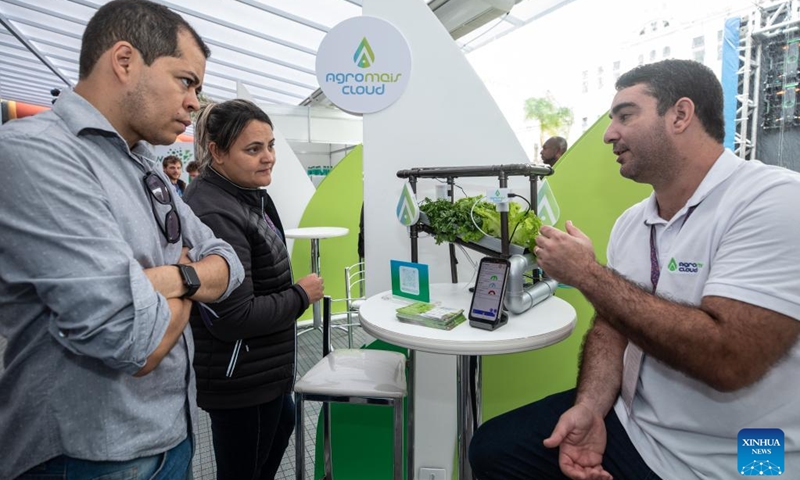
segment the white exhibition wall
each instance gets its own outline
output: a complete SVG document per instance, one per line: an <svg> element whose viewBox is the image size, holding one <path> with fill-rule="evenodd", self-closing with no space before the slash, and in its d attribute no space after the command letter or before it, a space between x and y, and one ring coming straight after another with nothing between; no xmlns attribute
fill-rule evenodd
<svg viewBox="0 0 800 480"><path fill-rule="evenodd" d="M473 166L530 162L509 125L482 82L448 33L424 2L364 0L363 14L380 17L395 25L406 37L412 52L412 69L407 90L395 104L380 112L364 115L364 180L366 243L366 260L370 281L367 287L369 295L391 288L389 263L391 259L410 260L410 244L407 230L395 218L395 209L404 181L395 177L398 170L415 167L454 166ZM447 247L435 246L431 238L420 242L420 262L430 264L432 268L432 281L450 281ZM471 195L483 193L481 186L498 187L496 178L464 179L457 182ZM417 195L420 200L426 196L434 197L435 180L421 180ZM528 181L512 182L514 189L524 195L529 190ZM466 281L472 273L471 268L459 277Z"/></svg>
<svg viewBox="0 0 800 480"><path fill-rule="evenodd" d="M498 107L456 44L425 2L414 0L397 1L363 0L363 14L382 18L395 26L406 38L411 49L412 67L408 87L398 101L383 111L364 115L364 180L367 295L390 289L390 259L410 260L410 243L407 231L396 218L395 210L404 182L396 177L396 171L406 168L444 166L472 166L529 162L528 158ZM416 447L414 451L416 468L431 467L444 469L451 479L456 436L455 409L456 373L454 356L420 353L416 356L415 401ZM445 245L436 246L431 238L420 240L419 261L430 265L432 282L450 282L448 249ZM467 179L458 182L472 196L498 185L495 177L483 180ZM435 180L421 180L417 198L434 197ZM461 260L460 281L470 280L473 270L459 252ZM510 184L523 194L529 186L526 180Z"/></svg>
<svg viewBox="0 0 800 480"><path fill-rule="evenodd" d="M297 228L308 204L316 190L308 176L305 168L300 162L282 133L277 120L273 118L270 111L271 105L258 105L269 115L274 125L273 133L275 138L276 162L273 168L272 181L267 189L279 212L284 229ZM237 97L253 101L252 96L241 83L237 82ZM287 239L287 248L290 255L292 251L293 239Z"/></svg>

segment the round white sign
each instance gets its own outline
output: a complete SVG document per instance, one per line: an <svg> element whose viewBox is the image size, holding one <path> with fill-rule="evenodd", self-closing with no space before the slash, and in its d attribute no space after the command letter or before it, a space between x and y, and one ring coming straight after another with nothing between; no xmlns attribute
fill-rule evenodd
<svg viewBox="0 0 800 480"><path fill-rule="evenodd" d="M352 18L339 23L323 38L316 56L316 75L322 90L330 101L342 110L353 113L373 113L384 109L395 102L405 90L411 71L411 53L405 38L394 26L384 20L374 17L362 16Z"/></svg>

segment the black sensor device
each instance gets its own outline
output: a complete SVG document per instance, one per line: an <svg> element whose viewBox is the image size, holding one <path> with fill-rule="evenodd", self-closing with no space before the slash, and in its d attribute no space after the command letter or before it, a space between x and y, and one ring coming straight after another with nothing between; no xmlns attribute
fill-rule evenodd
<svg viewBox="0 0 800 480"><path fill-rule="evenodd" d="M510 264L507 259L488 257L483 257L480 262L468 316L470 325L474 327L489 330L494 330L507 323L508 317L503 308Z"/></svg>

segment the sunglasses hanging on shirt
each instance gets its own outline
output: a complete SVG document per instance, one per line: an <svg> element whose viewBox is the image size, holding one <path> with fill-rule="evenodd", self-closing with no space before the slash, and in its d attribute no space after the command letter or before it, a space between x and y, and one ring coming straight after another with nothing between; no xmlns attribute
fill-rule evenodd
<svg viewBox="0 0 800 480"><path fill-rule="evenodd" d="M151 207L157 223L162 233L169 243L177 243L181 237L181 224L177 209L172 194L170 186L165 183L163 179L153 172L148 172L143 179L146 189L149 193ZM171 207L162 221L153 199L161 205L168 205Z"/></svg>

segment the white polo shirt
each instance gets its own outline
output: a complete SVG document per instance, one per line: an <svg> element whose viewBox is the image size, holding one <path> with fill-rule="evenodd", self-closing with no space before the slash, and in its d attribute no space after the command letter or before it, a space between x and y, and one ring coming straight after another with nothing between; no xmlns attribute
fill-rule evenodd
<svg viewBox="0 0 800 480"><path fill-rule="evenodd" d="M654 195L629 209L618 219L612 232L608 250L608 264L625 277L650 291L650 226L655 224L660 272L657 295L685 304L699 305L704 296L721 296L760 306L800 320L800 174L756 161L743 161L727 149L716 162L685 207L668 222L659 217ZM800 478L800 347L799 343L758 382L736 392L722 393L646 355L641 369L631 417L619 398L615 405L615 411L637 449L650 468L665 480L714 479L737 479L737 434L741 428L780 428L785 433L785 478ZM687 211L693 206L697 207L684 224Z"/></svg>

